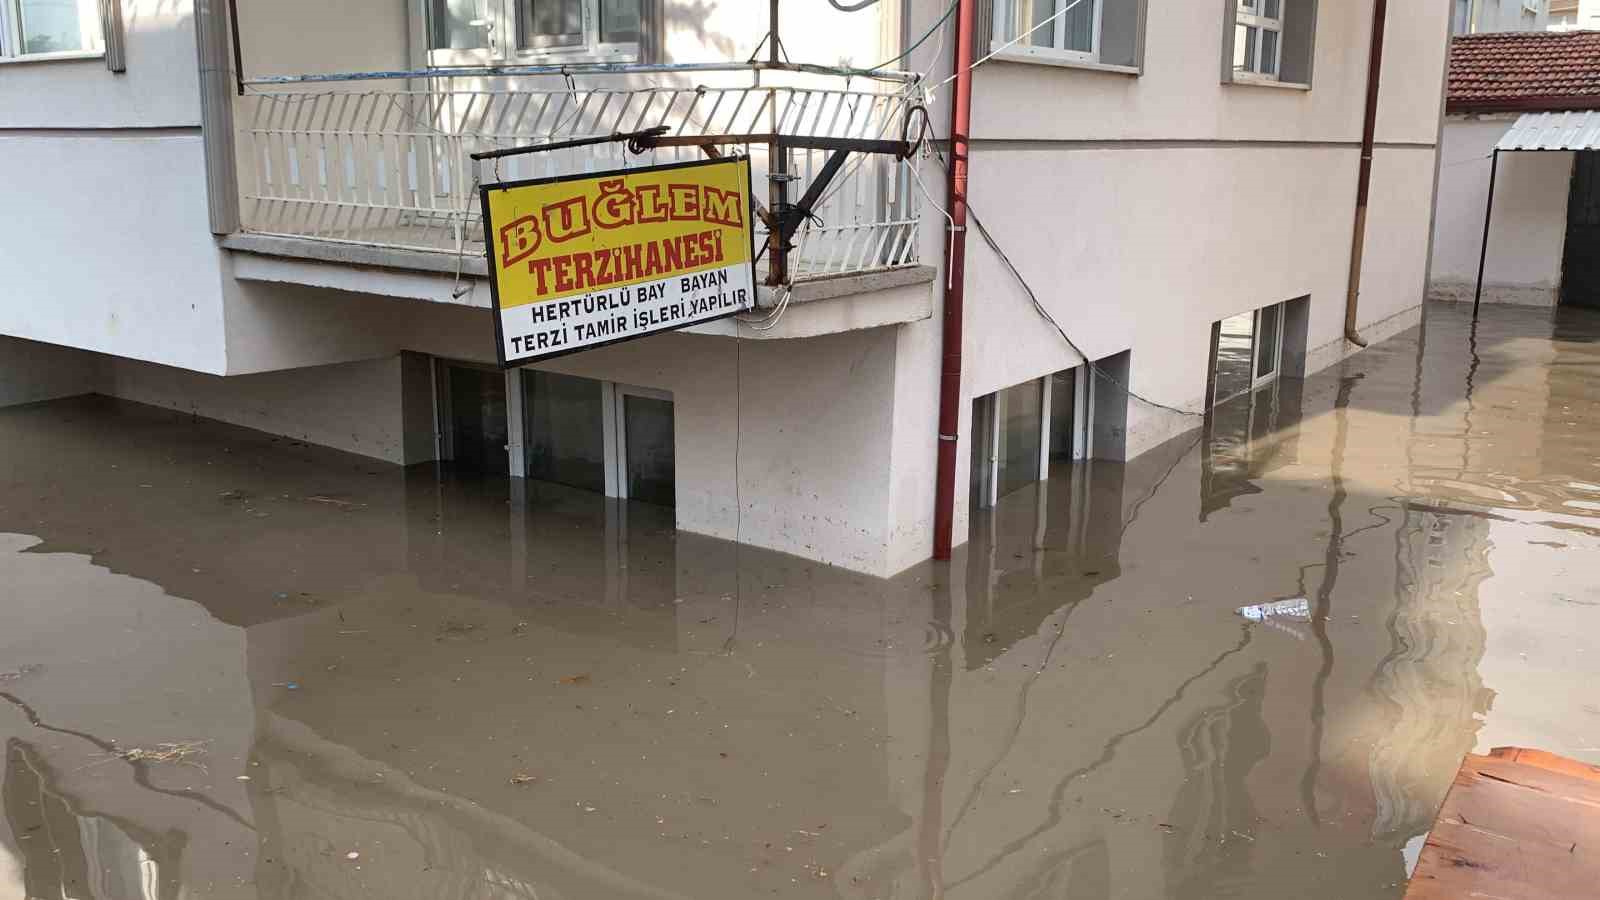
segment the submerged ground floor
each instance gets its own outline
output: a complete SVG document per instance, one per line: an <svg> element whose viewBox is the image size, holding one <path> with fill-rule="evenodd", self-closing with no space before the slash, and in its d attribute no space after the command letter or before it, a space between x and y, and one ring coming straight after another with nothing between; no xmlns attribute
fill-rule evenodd
<svg viewBox="0 0 1600 900"><path fill-rule="evenodd" d="M394 360L398 379L421 379L419 411L489 423L450 435L457 464L398 467L307 443L338 407L291 439L99 396L0 409L0 779L0 896L293 897L1395 897L1463 752L1516 743L1600 763L1600 710L1589 687L1600 674L1600 400L1600 314L1492 308L1475 325L1461 307L1440 305L1419 326L1309 378L1272 378L1260 335L1285 331L1271 312L1218 323L1213 396L1223 401L1203 426L1124 463L1071 452L1093 437L1055 427L1084 400L1074 374L993 401L989 468L972 482L973 538L950 564L924 563L888 581L681 530L686 483L659 480L663 429L691 412L621 383L602 389L599 429L568 384L455 366L440 391L436 363ZM559 421L572 449L555 453L526 438L522 464L559 476L516 481L472 470L473 453L495 462L501 397L525 422ZM1248 622L1237 609L1277 601L1288 614ZM1050 478L1023 478L1030 457Z"/></svg>
<svg viewBox="0 0 1600 900"><path fill-rule="evenodd" d="M938 343L930 320L787 338L766 338L750 324L714 323L723 333L667 333L505 371L482 357L492 325L485 310L332 293L315 297L322 315L378 317L393 334L375 343L371 358L224 376L0 336L0 405L92 393L203 417L361 456L384 468L444 463L454 473L477 473L513 494L563 488L661 507L677 530L783 552L868 575L893 576L927 560L932 553L939 405ZM1264 303L1239 299L1223 319L1189 308L1146 340L1118 339L1084 355L1036 315L1025 334L1036 345L1045 331L1049 348L1014 354L989 345L969 347L958 431L954 543L1003 499L1054 477L1055 467L1077 461L1126 462L1198 427L1211 406L1333 364L1350 348L1325 320L1342 310L1342 298L1301 297ZM1376 341L1416 324L1421 306L1412 305L1362 329ZM275 352L313 338L274 335Z"/></svg>

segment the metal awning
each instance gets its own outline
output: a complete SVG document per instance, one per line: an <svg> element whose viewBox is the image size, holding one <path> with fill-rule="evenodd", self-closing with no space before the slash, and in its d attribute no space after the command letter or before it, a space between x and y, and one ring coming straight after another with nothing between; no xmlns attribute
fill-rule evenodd
<svg viewBox="0 0 1600 900"><path fill-rule="evenodd" d="M1522 115L1497 143L1495 151L1572 151L1600 149L1600 111L1533 112Z"/></svg>
<svg viewBox="0 0 1600 900"><path fill-rule="evenodd" d="M1499 155L1504 152L1600 150L1600 110L1526 113L1522 115L1500 139L1493 150L1483 233L1474 298L1474 321L1480 305L1489 239Z"/></svg>

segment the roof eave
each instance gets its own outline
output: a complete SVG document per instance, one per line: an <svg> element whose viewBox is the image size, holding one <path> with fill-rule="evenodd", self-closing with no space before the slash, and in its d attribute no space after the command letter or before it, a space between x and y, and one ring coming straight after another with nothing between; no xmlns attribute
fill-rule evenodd
<svg viewBox="0 0 1600 900"><path fill-rule="evenodd" d="M1445 111L1449 114L1591 110L1600 110L1600 95L1579 96L1536 96L1484 99L1447 100Z"/></svg>

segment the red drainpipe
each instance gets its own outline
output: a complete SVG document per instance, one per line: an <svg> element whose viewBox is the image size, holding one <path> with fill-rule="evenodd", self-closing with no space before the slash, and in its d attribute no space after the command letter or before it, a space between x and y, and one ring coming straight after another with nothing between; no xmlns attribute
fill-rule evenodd
<svg viewBox="0 0 1600 900"><path fill-rule="evenodd" d="M961 391L968 166L975 0L960 0L957 17L957 35L953 59L955 76L950 129L950 158L947 208L951 220L945 260L946 282L943 306L942 350L936 488L934 519L934 559L949 560L952 549Z"/></svg>
<svg viewBox="0 0 1600 900"><path fill-rule="evenodd" d="M1387 5L1387 0L1375 0L1370 42L1361 152L1358 176L1358 185L1346 303L1345 339L1363 349L1368 343L1358 333L1357 318L1375 140L1375 132L1381 81Z"/></svg>

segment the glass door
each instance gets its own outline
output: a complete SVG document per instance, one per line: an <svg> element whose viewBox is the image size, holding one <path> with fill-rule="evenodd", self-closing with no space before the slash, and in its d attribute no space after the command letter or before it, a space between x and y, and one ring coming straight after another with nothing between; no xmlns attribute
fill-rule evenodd
<svg viewBox="0 0 1600 900"><path fill-rule="evenodd" d="M509 435L505 376L498 369L449 363L444 369L447 384L444 392L445 420L448 424L446 455L458 468L491 474L509 475L507 448Z"/></svg>
<svg viewBox="0 0 1600 900"><path fill-rule="evenodd" d="M617 385L616 390L615 416L617 483L619 496L667 507L675 506L674 408L670 392Z"/></svg>

